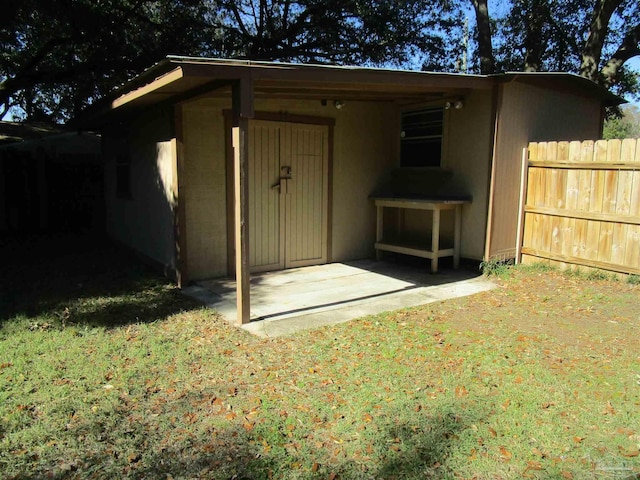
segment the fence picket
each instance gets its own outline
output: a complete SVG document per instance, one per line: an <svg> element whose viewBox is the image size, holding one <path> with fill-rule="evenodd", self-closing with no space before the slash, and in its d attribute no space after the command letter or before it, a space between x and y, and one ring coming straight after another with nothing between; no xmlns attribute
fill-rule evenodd
<svg viewBox="0 0 640 480"><path fill-rule="evenodd" d="M626 139L605 141L538 142L529 144L528 186L524 218L524 232L522 242L522 252L528 262L537 257L562 265L575 264L640 275L640 139Z"/></svg>

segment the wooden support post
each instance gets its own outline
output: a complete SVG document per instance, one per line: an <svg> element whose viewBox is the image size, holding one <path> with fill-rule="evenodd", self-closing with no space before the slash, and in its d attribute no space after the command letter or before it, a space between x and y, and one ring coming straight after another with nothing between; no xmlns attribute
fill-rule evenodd
<svg viewBox="0 0 640 480"><path fill-rule="evenodd" d="M453 266L455 269L459 268L460 260L461 227L462 205L457 205L454 212L455 217L454 220L454 245Z"/></svg>
<svg viewBox="0 0 640 480"><path fill-rule="evenodd" d="M253 84L249 77L234 83L232 92L234 125L232 135L232 141L234 153L234 198L236 274L237 306L237 323L244 324L250 322L250 289L249 256L249 180L248 176L249 166L249 118L254 117L253 100Z"/></svg>
<svg viewBox="0 0 640 480"><path fill-rule="evenodd" d="M384 211L382 206L377 206L377 212L376 235L376 243L382 242L384 229L383 222L383 217ZM381 261L382 257L382 251L376 248L376 259Z"/></svg>
<svg viewBox="0 0 640 480"><path fill-rule="evenodd" d="M440 214L441 212L439 208L435 208L433 211L432 234L432 254L433 256L431 260L431 273L437 273L438 269L439 248L440 226Z"/></svg>
<svg viewBox="0 0 640 480"><path fill-rule="evenodd" d="M516 237L516 248L515 263L517 264L521 263L523 241L525 209L527 190L528 168L528 148L524 147L522 155L522 166L520 186L520 192L518 218Z"/></svg>
<svg viewBox="0 0 640 480"><path fill-rule="evenodd" d="M173 179L172 192L174 204L174 231L176 266L176 281L179 287L183 288L187 286L189 281L187 255L186 218L185 190L186 184L186 175L184 165L183 125L182 106L176 105L174 111L174 137L171 142L173 159L172 163L173 173Z"/></svg>

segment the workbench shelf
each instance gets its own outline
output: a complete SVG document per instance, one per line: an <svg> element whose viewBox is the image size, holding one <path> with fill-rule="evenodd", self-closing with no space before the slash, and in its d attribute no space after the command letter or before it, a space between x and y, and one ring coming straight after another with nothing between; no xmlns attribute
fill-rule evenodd
<svg viewBox="0 0 640 480"><path fill-rule="evenodd" d="M375 247L377 258L380 259L382 251L386 251L426 258L431 260L431 273L436 273L438 269L438 258L452 256L454 268L458 268L459 263L461 220L462 205L470 202L470 200L452 199L403 198L375 197L374 201L377 208L377 226ZM401 239L384 239L384 208L428 210L432 212L431 245L426 245L405 241ZM440 218L442 210L447 211L454 210L454 243L453 248L440 248Z"/></svg>

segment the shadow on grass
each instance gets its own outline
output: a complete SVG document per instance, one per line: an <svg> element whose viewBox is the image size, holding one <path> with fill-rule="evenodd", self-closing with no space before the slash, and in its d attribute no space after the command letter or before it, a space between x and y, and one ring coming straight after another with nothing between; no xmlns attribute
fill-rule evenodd
<svg viewBox="0 0 640 480"><path fill-rule="evenodd" d="M70 478L183 478L252 480L278 478L347 479L371 478L382 479L438 479L455 477L453 468L447 465L448 456L458 439L458 435L472 423L471 413L457 410L452 405L449 409L435 411L418 425L400 420L392 425L383 426L365 440L375 445L366 460L361 457L346 459L344 453L331 460L327 457L336 446L332 440L330 446L300 453L290 447L299 441L288 437L283 426L274 425L274 429L282 430L282 441L265 451L264 442L240 426L221 431L201 426L191 429L186 425L174 425L172 430L166 431L149 421L137 431L130 430L128 439L123 437L121 428L128 418L116 410L104 415L105 423L96 424L84 429L88 446L100 445L100 452L86 453L84 457L61 459L49 470L13 476L10 480L33 480L42 476L60 480ZM173 441L167 441L171 435L175 435Z"/></svg>
<svg viewBox="0 0 640 480"><path fill-rule="evenodd" d="M2 275L0 279L0 328L8 321L21 317L26 317L37 323L75 323L93 326L114 327L131 323L148 322L164 318L174 313L194 308L198 305L187 299L170 283L132 255L100 236L88 234L66 234L58 234L4 238L0 240Z"/></svg>

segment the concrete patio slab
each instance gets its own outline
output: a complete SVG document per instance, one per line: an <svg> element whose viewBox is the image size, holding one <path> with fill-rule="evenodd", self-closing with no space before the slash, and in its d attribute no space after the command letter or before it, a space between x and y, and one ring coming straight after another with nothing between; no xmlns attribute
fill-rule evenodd
<svg viewBox="0 0 640 480"><path fill-rule="evenodd" d="M444 270L435 275L427 272L425 268L396 263L364 260L346 263L337 263L251 275L251 322L241 327L250 332L263 337L272 337L291 334L298 331L347 321L364 316L473 294L494 288L494 284L485 278L463 270ZM236 300L235 281L228 279L215 279L200 282L183 290L186 294L202 302L208 307L214 309L232 324L236 324Z"/></svg>

